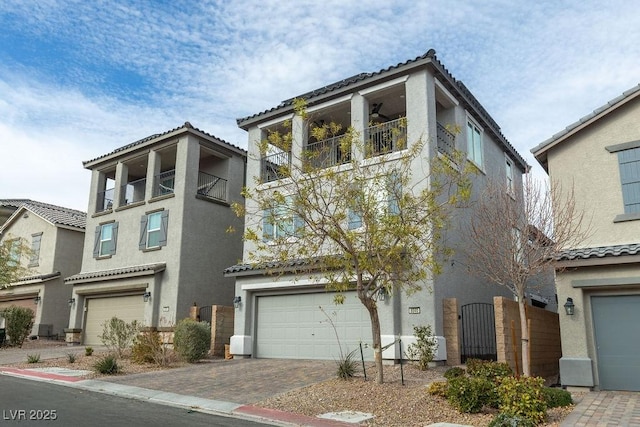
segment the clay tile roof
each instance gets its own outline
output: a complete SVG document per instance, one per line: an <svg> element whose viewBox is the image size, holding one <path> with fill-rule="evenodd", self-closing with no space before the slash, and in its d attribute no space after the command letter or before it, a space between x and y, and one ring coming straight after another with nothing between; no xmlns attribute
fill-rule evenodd
<svg viewBox="0 0 640 427"><path fill-rule="evenodd" d="M81 211L40 202L27 199L0 199L0 206L8 206L18 208L23 207L55 225L59 226L61 225L84 230L86 226L86 213Z"/></svg>
<svg viewBox="0 0 640 427"><path fill-rule="evenodd" d="M155 263L151 264L147 264L127 267L89 272L82 272L64 279L65 283L70 283L86 281L92 279L96 279L112 277L123 275L137 274L142 275L152 274L165 270L166 264L164 263Z"/></svg>
<svg viewBox="0 0 640 427"><path fill-rule="evenodd" d="M573 260L595 258L614 257L630 255L636 255L640 253L640 243L629 244L605 246L585 248L573 249L564 250L558 254L557 259L561 261L568 261Z"/></svg>

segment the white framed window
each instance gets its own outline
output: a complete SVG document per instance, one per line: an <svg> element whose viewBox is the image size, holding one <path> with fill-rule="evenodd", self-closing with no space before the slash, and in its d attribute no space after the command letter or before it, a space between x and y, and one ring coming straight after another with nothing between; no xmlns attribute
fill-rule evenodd
<svg viewBox="0 0 640 427"><path fill-rule="evenodd" d="M150 212L141 217L139 247L140 250L151 249L158 249L167 244L168 223L169 211L167 210L162 210L160 211Z"/></svg>
<svg viewBox="0 0 640 427"><path fill-rule="evenodd" d="M95 239L93 257L95 258L111 256L116 253L117 240L118 222L111 222L103 224L97 226L95 230Z"/></svg>
<svg viewBox="0 0 640 427"><path fill-rule="evenodd" d="M20 239L13 239L9 241L9 251L7 263L8 267L15 267L19 264L21 255L21 243Z"/></svg>
<svg viewBox="0 0 640 427"><path fill-rule="evenodd" d="M483 167L483 138L482 131L479 126L470 120L467 120L467 157L475 164L482 169Z"/></svg>
<svg viewBox="0 0 640 427"><path fill-rule="evenodd" d="M507 155L505 158L506 181L506 190L508 194L513 195L514 195L514 179L513 162Z"/></svg>
<svg viewBox="0 0 640 427"><path fill-rule="evenodd" d="M32 267L39 265L39 260L40 250L41 244L42 232L32 235L31 250L29 266Z"/></svg>
<svg viewBox="0 0 640 427"><path fill-rule="evenodd" d="M381 179L375 179L370 182L365 189L366 195L361 194L360 204L365 204L364 197L371 197L370 202L374 202L378 216L387 215L399 215L400 209L401 183L397 174L394 172ZM357 206L348 210L348 229L353 230L363 227L362 209L358 209Z"/></svg>
<svg viewBox="0 0 640 427"><path fill-rule="evenodd" d="M293 212L291 208L293 201L291 197L287 197L284 204L263 210L263 240L270 241L296 237L299 233L303 226L303 222L301 218Z"/></svg>

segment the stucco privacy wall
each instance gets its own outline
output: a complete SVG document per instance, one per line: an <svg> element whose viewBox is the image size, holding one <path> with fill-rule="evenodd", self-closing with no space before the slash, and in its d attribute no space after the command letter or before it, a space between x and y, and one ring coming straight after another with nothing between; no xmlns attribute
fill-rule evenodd
<svg viewBox="0 0 640 427"><path fill-rule="evenodd" d="M562 355L560 338L559 317L558 313L527 305L526 307L527 317L530 322L530 350L531 374L537 376L548 378L559 375L559 360ZM494 297L495 326L496 330L497 357L499 362L507 362L515 372L516 366L516 352L519 371L522 372L520 317L518 303L503 297ZM515 334L515 352L513 338Z"/></svg>

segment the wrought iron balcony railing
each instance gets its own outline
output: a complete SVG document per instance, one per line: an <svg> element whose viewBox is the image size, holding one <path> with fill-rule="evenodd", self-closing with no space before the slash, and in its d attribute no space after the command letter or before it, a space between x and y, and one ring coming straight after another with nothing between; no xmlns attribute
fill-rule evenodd
<svg viewBox="0 0 640 427"><path fill-rule="evenodd" d="M204 172L200 171L198 177L198 181L197 194L201 196L207 197L218 200L225 201L227 200L227 180Z"/></svg>

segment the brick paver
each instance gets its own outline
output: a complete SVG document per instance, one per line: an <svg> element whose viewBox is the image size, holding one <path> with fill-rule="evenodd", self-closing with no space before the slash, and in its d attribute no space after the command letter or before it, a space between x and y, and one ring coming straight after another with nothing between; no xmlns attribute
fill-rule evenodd
<svg viewBox="0 0 640 427"><path fill-rule="evenodd" d="M587 393L563 422L560 427L611 426L633 426L640 427L640 393L636 392L610 391L600 391Z"/></svg>

